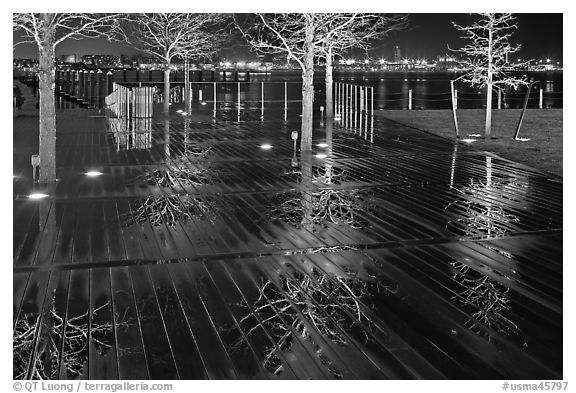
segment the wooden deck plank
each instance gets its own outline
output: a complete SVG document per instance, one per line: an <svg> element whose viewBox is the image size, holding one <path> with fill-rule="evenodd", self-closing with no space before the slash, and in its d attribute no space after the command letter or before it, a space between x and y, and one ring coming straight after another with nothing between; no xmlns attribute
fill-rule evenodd
<svg viewBox="0 0 576 393"><path fill-rule="evenodd" d="M272 376L262 367L263 358L259 358L255 348L249 339L239 327L239 323L234 317L230 309L230 304L224 300L225 298L221 291L227 291L227 288L219 288L206 265L213 266L213 263L203 263L203 270L200 277L199 295L212 321L229 356L234 364L239 379L268 379Z"/></svg>
<svg viewBox="0 0 576 393"><path fill-rule="evenodd" d="M64 380L88 379L88 374L89 362L89 320L90 316L89 307L89 281L90 271L86 270L72 270L70 274L69 295L68 293L66 313L63 323L65 327L63 335L62 359L60 363L59 379Z"/></svg>
<svg viewBox="0 0 576 393"><path fill-rule="evenodd" d="M280 364L276 363L270 353L276 346L276 342L268 331L259 323L255 323L253 327L245 325L253 318L258 322L258 317L251 312L249 304L230 275L222 266L220 262L207 263L206 268L209 273L210 277L218 288L225 302L229 307L229 311L236 322L239 329L242 333L242 339L238 341L239 350L244 350L248 346L253 349L261 364L268 374L268 378L293 379L297 377L293 368L282 353L277 354Z"/></svg>
<svg viewBox="0 0 576 393"><path fill-rule="evenodd" d="M199 272L201 272L201 268L193 268L193 265L177 263L169 267L171 277L178 295L179 300L185 314L188 325L193 335L196 339L195 343L201 356L207 378L212 379L237 379L237 372L218 334L210 320L203 302L199 296L198 289Z"/></svg>
<svg viewBox="0 0 576 393"><path fill-rule="evenodd" d="M118 379L119 375L118 370L117 353L114 324L112 296L111 291L110 268L97 268L91 270L90 279L90 305L89 310L90 314L89 337L89 378L94 379L103 380Z"/></svg>
<svg viewBox="0 0 576 393"><path fill-rule="evenodd" d="M282 344L284 343L283 338L286 332L278 330L278 326L273 323L280 323L292 333L290 337L293 339L290 348L290 352L299 354L297 363L294 358L285 355L283 360L289 362L291 367L298 378L306 379L310 378L315 379L329 379L333 378L327 368L322 365L319 357L314 353L314 349L306 342L301 339L298 333L295 334L292 326L284 321L283 317L277 312L274 307L268 308L267 304L258 307L257 301L263 293L261 288L266 283L261 281L258 285L250 269L244 266L240 267L234 263L225 265L221 263L224 268L242 295L245 306L251 305L248 308L250 313L254 316L255 322L264 328L274 343L274 346L268 350L268 356L272 356L271 359L277 358L276 362L281 361L280 353L286 351ZM254 326L248 325L247 328L250 329ZM272 363L270 368L274 369L274 364ZM262 313L262 310L270 311Z"/></svg>
<svg viewBox="0 0 576 393"><path fill-rule="evenodd" d="M144 350L146 354L150 379L177 379L178 375L172 351L168 340L164 321L160 312L154 289L148 277L146 267L136 266L132 266L128 268L136 302L138 317L140 324L143 341Z"/></svg>
<svg viewBox="0 0 576 393"><path fill-rule="evenodd" d="M380 269L385 268L385 273L400 285L403 293L419 293L423 295L416 297L404 298L405 305L430 320L438 327L444 325L447 332L454 331L462 348L486 362L484 369L490 375L490 368L494 373L497 368L499 373L512 374L519 378L525 378L537 371L541 373L548 373L552 376L551 370L547 370L543 365L526 356L520 368L513 359L520 354L520 350L508 345L509 352L500 352L497 357L493 352L493 347L485 345L483 337L489 336L490 332L477 335L467 327L467 320L470 321L470 316L458 309L450 299L444 299L429 286L421 283L425 276L413 270L408 271L406 265L401 262L405 259L388 257L384 259L372 251L366 252L379 264L375 265ZM496 336L500 342L503 338L502 336ZM476 322L475 327L482 328ZM434 315L429 313L434 309ZM419 289L413 286L417 285Z"/></svg>
<svg viewBox="0 0 576 393"><path fill-rule="evenodd" d="M130 278L128 268L124 267L120 267L111 269L111 288L112 302L114 313L114 332L116 343L118 366L118 375L120 379L126 380L149 379L149 374L147 362L142 339L140 322Z"/></svg>
<svg viewBox="0 0 576 393"><path fill-rule="evenodd" d="M149 276L154 287L160 311L165 322L166 329L178 374L178 379L194 379L203 378L205 374L203 364L197 351L196 340L190 329L179 298L176 292L171 278L165 265L148 265Z"/></svg>
<svg viewBox="0 0 576 393"><path fill-rule="evenodd" d="M17 315L14 327L15 337L14 342L13 379L24 379L29 377L32 367L36 360L35 354L41 317L46 297L46 293L50 276L50 272L35 272L30 275L29 283L26 288L19 314Z"/></svg>
<svg viewBox="0 0 576 393"><path fill-rule="evenodd" d="M13 290L13 306L12 310L13 320L13 327L16 322L22 305L24 294L28 285L31 273L21 273L17 274L13 274L13 282L12 286Z"/></svg>

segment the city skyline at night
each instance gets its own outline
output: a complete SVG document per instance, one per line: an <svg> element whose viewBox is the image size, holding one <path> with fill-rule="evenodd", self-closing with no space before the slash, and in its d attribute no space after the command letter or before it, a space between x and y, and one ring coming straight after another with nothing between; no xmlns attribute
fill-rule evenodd
<svg viewBox="0 0 576 393"><path fill-rule="evenodd" d="M392 32L383 40L374 42L368 56L375 59L382 58L394 59L395 47L399 47L403 57L414 58L434 59L462 46L466 42L459 38L460 34L451 22L455 22L462 25L470 24L475 18L473 14L459 13L410 13L409 18L409 25L404 31ZM512 44L521 44L521 49L513 58L534 59L552 59L556 62L563 62L563 14L555 13L513 14L517 19L517 29L511 37ZM56 48L56 56L74 54L80 56L94 54L104 54L133 56L139 53L133 47L120 43L110 42L103 38L96 39L66 40ZM241 37L237 37L229 47L222 50L216 57L235 59L246 59L255 58L256 54L243 42ZM35 44L24 44L16 46L13 52L13 58L37 58L37 50ZM366 57L365 52L352 52L351 56ZM13 32L13 39L15 43L19 40L19 33Z"/></svg>

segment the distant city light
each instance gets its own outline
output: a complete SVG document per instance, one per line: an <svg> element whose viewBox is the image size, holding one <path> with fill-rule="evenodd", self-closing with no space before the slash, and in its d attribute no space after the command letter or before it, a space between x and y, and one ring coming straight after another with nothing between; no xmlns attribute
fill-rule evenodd
<svg viewBox="0 0 576 393"><path fill-rule="evenodd" d="M48 197L48 195L43 193L34 193L29 195L29 199L33 199L35 200L42 199Z"/></svg>

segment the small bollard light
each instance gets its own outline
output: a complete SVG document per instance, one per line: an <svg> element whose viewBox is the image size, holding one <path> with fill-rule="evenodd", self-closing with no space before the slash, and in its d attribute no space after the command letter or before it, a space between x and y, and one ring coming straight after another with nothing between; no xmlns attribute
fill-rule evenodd
<svg viewBox="0 0 576 393"><path fill-rule="evenodd" d="M38 155L32 155L31 157L32 173L32 177L33 181L36 181L38 175L37 173L39 169L40 163L40 156Z"/></svg>
<svg viewBox="0 0 576 393"><path fill-rule="evenodd" d="M323 117L324 111L324 106L320 106L321 117Z"/></svg>
<svg viewBox="0 0 576 393"><path fill-rule="evenodd" d="M48 195L43 193L33 193L28 196L30 200L31 199L36 200L42 199L48 197Z"/></svg>
<svg viewBox="0 0 576 393"><path fill-rule="evenodd" d="M291 134L291 139L295 140L298 139L298 131L292 131Z"/></svg>

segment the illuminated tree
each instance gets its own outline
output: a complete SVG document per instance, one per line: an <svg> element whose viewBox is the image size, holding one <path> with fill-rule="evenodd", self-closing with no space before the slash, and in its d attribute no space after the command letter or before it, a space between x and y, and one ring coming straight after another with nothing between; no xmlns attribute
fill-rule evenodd
<svg viewBox="0 0 576 393"><path fill-rule="evenodd" d="M321 39L317 46L320 57L324 58L326 70L325 76L326 94L326 118L333 118L333 62L335 58L341 56L351 49L357 48L367 51L372 41L383 38L391 31L404 29L407 24L407 16L399 15L375 14L356 13L352 14L339 13L321 14L322 22L322 33L318 35Z"/></svg>
<svg viewBox="0 0 576 393"><path fill-rule="evenodd" d="M485 87L487 91L485 132L485 138L490 138L491 132L492 94L493 88L501 88L505 86L516 88L520 85L527 85L528 83L524 77L518 78L504 73L507 65L507 56L520 50L520 45L511 45L509 40L517 26L515 19L512 14L480 13L480 19L469 26L461 26L453 22L454 26L465 35L461 36L471 42L455 52L465 54L464 66L471 71L460 78L474 86Z"/></svg>
<svg viewBox="0 0 576 393"><path fill-rule="evenodd" d="M56 46L67 39L73 39L92 38L108 34L118 25L118 14L82 14L60 13L13 13L13 29L24 34L17 44L28 43L36 43L39 53L39 150L40 162L39 181L44 182L51 182L56 180L56 117L54 96L55 92L55 54Z"/></svg>
<svg viewBox="0 0 576 393"><path fill-rule="evenodd" d="M301 135L301 151L312 151L313 104L314 96L313 78L314 74L314 59L318 42L318 35L321 23L320 14L304 13L290 13L288 14L256 14L255 21L251 20L244 25L237 23L238 27L248 42L256 51L267 54L275 54L282 53L286 55L287 59L296 61L302 72L302 112Z"/></svg>
<svg viewBox="0 0 576 393"><path fill-rule="evenodd" d="M218 27L225 19L225 14L207 13L140 13L138 14L129 14L130 23L122 29L118 29L119 36L124 38L141 51L162 60L164 64L164 110L167 114L169 110L170 82L170 68L173 60L177 57L181 57L185 59L196 58L207 58L214 54L222 42Z"/></svg>

